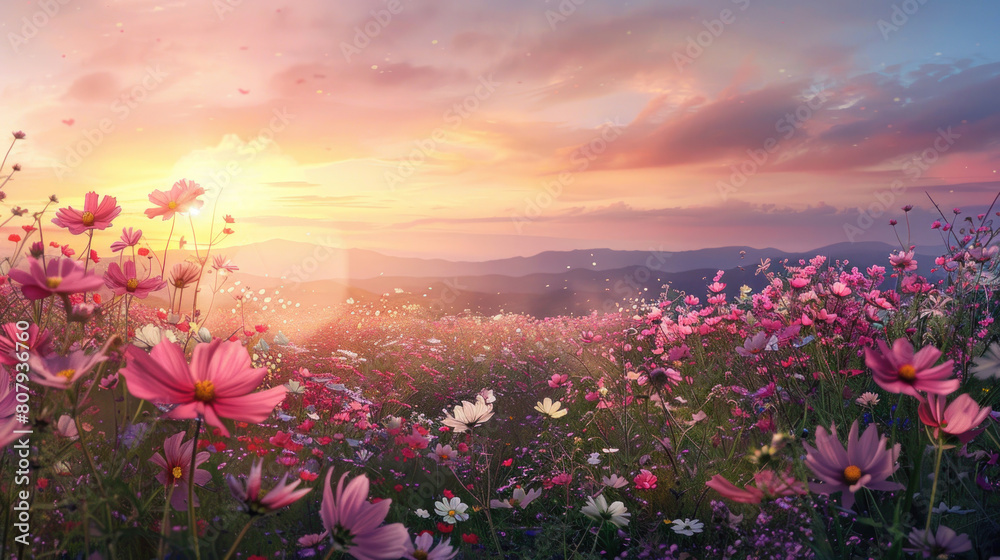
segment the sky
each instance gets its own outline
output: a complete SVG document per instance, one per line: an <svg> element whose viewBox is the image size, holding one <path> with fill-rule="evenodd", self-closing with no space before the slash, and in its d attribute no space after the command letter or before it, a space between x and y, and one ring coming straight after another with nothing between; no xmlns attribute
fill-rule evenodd
<svg viewBox="0 0 1000 560"><path fill-rule="evenodd" d="M107 246L125 226L142 227L151 242L165 242L170 223L145 218L149 193L185 178L206 187L206 207L190 220L205 240L212 214L235 217L230 245L279 238L377 250L389 254L477 260L579 248L680 250L733 245L804 250L846 241L897 241L887 220L902 219L901 205L912 204L910 242L935 243L933 200L950 220L953 208L982 212L1000 191L1000 41L995 40L1000 3L989 1L948 2L940 0L804 2L793 0L627 1L609 0L276 1L18 0L0 6L0 122L12 131L24 131L0 177L16 162L23 167L4 188L6 205L39 210L50 193L78 209L87 191L116 197L124 212L97 240Z"/></svg>

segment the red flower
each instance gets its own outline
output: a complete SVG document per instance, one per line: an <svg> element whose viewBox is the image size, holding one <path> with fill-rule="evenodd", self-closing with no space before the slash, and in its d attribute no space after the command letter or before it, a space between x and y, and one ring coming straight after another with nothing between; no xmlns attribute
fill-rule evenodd
<svg viewBox="0 0 1000 560"><path fill-rule="evenodd" d="M225 228L223 231L224 234L229 235L233 234L234 232L235 231L230 228Z"/></svg>
<svg viewBox="0 0 1000 560"><path fill-rule="evenodd" d="M22 225L21 227L26 233L30 233L36 230L36 229L38 229L33 226L29 225Z"/></svg>
<svg viewBox="0 0 1000 560"><path fill-rule="evenodd" d="M475 545L479 543L478 535L474 534L466 534L462 533L462 540L466 543Z"/></svg>
<svg viewBox="0 0 1000 560"><path fill-rule="evenodd" d="M230 215L228 215L228 214L224 216L224 222L228 224L231 224L235 222L234 218Z"/></svg>
<svg viewBox="0 0 1000 560"><path fill-rule="evenodd" d="M453 525L446 524L438 521L437 526L438 531L442 533L449 533L453 531L454 527Z"/></svg>
<svg viewBox="0 0 1000 560"><path fill-rule="evenodd" d="M148 248L142 248L138 249L137 254L140 256L148 256L150 252Z"/></svg>
<svg viewBox="0 0 1000 560"><path fill-rule="evenodd" d="M100 261L100 259L96 250L91 250L90 255L90 260L95 263L101 262Z"/></svg>
<svg viewBox="0 0 1000 560"><path fill-rule="evenodd" d="M449 499L454 498L454 494L449 490L447 490L447 489L443 491L443 495L447 498Z"/></svg>
<svg viewBox="0 0 1000 560"><path fill-rule="evenodd" d="M268 329L268 327L264 325L257 325L256 324L255 329L258 333L265 333Z"/></svg>
<svg viewBox="0 0 1000 560"><path fill-rule="evenodd" d="M394 490L397 492L402 492L404 487L400 484L398 484L394 486Z"/></svg>
<svg viewBox="0 0 1000 560"><path fill-rule="evenodd" d="M21 241L21 237L19 235L15 234L11 234L8 238L9 241L16 243Z"/></svg>
<svg viewBox="0 0 1000 560"><path fill-rule="evenodd" d="M508 467L512 465L513 461L513 459L511 458L504 461L503 461L502 465L506 467Z"/></svg>
<svg viewBox="0 0 1000 560"><path fill-rule="evenodd" d="M75 251L69 247L69 245L68 244L60 247L62 254L66 257L72 257L75 253Z"/></svg>
<svg viewBox="0 0 1000 560"><path fill-rule="evenodd" d="M318 477L318 473L314 473L306 470L302 470L299 474L299 478L304 481L309 482L316 480Z"/></svg>

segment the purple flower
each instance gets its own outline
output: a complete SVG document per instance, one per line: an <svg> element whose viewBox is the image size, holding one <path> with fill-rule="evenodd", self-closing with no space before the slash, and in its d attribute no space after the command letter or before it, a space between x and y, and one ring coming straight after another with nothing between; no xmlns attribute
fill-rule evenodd
<svg viewBox="0 0 1000 560"><path fill-rule="evenodd" d="M888 480L898 467L896 461L900 452L900 445L896 444L891 450L886 449L887 440L884 435L880 438L874 425L870 425L859 439L858 435L858 422L854 421L850 429L846 451L837 436L835 426L831 426L831 433L821 426L817 426L816 449L806 443L803 447L807 450L806 463L820 481L809 484L814 493L828 494L844 490L842 501L845 509L851 509L855 500L854 493L863 487L873 490L891 491L901 489L906 486Z"/></svg>

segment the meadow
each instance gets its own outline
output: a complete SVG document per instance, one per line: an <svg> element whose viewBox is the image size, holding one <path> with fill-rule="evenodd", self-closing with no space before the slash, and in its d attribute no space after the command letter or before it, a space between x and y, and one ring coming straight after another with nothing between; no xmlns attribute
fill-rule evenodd
<svg viewBox="0 0 1000 560"><path fill-rule="evenodd" d="M0 446L3 558L110 559L357 558L361 559L534 558L779 559L986 558L1000 556L1000 459L998 282L997 207L978 214L948 209L934 224L908 224L906 206L895 217L914 228L935 228L943 241L936 263L917 263L905 242L882 265L863 269L819 255L806 262L760 262L756 272L768 280L765 290L732 289L721 270L699 294L672 291L626 303L615 313L539 318L513 314L444 316L425 306L340 302L321 316L293 308L265 313L262 296L226 281L238 268L218 246L239 239L239 217L214 215L199 184L182 179L150 194L145 219L173 222L198 244L196 259L168 263L168 246L152 246L137 223L123 223L117 199L91 192L84 200L41 199L41 210L14 208L2 223L11 233L0 288ZM114 243L99 246L92 236L102 229L122 234ZM70 244L46 240L56 232L73 235ZM289 336L288 324L309 327ZM0 189L17 175L10 167Z"/></svg>

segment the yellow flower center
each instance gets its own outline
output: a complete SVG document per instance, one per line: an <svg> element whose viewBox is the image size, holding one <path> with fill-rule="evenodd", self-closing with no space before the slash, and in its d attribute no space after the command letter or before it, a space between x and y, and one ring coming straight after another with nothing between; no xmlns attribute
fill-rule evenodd
<svg viewBox="0 0 1000 560"><path fill-rule="evenodd" d="M49 289L54 289L58 288L61 283L63 279L62 277L47 277L46 284Z"/></svg>
<svg viewBox="0 0 1000 560"><path fill-rule="evenodd" d="M134 292L138 288L139 284L139 280L135 278L129 278L126 283L126 290L129 292Z"/></svg>
<svg viewBox="0 0 1000 560"><path fill-rule="evenodd" d="M178 205L176 201L170 201L167 206L170 210L172 210L176 209Z"/></svg>
<svg viewBox="0 0 1000 560"><path fill-rule="evenodd" d="M916 371L913 365L907 364L900 367L898 371L898 377L903 380L907 382L913 382L916 378Z"/></svg>
<svg viewBox="0 0 1000 560"><path fill-rule="evenodd" d="M92 212L84 211L81 216L81 220L84 225L89 227L94 225L95 221L95 216Z"/></svg>
<svg viewBox="0 0 1000 560"><path fill-rule="evenodd" d="M206 402L212 401L215 397L215 388L213 382L209 380L205 380L195 383L195 399L199 401Z"/></svg>
<svg viewBox="0 0 1000 560"><path fill-rule="evenodd" d="M428 558L428 554L426 551L420 550L416 550L410 554L417 560L427 560Z"/></svg>
<svg viewBox="0 0 1000 560"><path fill-rule="evenodd" d="M514 498L510 498L508 501L508 503L512 506L516 506L519 504L519 500L518 500Z"/></svg>
<svg viewBox="0 0 1000 560"><path fill-rule="evenodd" d="M439 455L439 458L442 460L447 460L449 459L449 455L443 453Z"/></svg>
<svg viewBox="0 0 1000 560"><path fill-rule="evenodd" d="M854 465L850 465L844 469L843 474L845 482L849 484L855 484L862 477L862 473L859 467Z"/></svg>
<svg viewBox="0 0 1000 560"><path fill-rule="evenodd" d="M456 514L456 510L449 510L448 512L448 516L450 516L454 517Z"/></svg>
<svg viewBox="0 0 1000 560"><path fill-rule="evenodd" d="M64 369L66 370L59 371L56 375L64 378L68 381L75 375L76 371L75 369Z"/></svg>
<svg viewBox="0 0 1000 560"><path fill-rule="evenodd" d="M179 479L182 477L183 473L182 468L178 466L173 468L171 472L174 478L175 479Z"/></svg>

